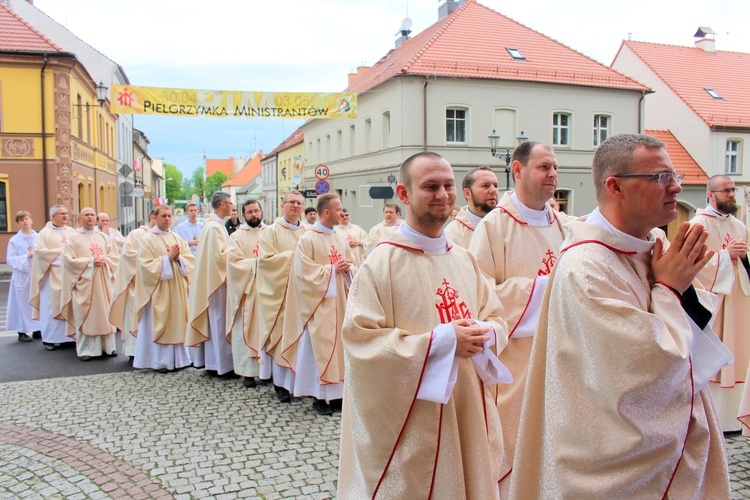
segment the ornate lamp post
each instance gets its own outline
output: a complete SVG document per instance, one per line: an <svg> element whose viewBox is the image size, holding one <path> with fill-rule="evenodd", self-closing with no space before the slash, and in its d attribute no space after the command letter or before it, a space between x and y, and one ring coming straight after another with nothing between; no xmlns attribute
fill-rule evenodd
<svg viewBox="0 0 750 500"><path fill-rule="evenodd" d="M512 157L510 152L510 148L506 148L506 153L504 154L500 151L499 144L500 136L494 128L492 132L488 137L490 147L491 155L505 161L506 185L506 192L509 188L511 167L510 166ZM520 135L516 137L517 145L527 141L528 139L522 130Z"/></svg>

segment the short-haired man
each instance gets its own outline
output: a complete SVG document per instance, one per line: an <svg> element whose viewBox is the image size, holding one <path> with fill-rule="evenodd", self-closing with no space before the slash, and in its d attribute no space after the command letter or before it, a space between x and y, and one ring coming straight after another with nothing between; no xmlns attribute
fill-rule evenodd
<svg viewBox="0 0 750 500"><path fill-rule="evenodd" d="M168 205L161 205L154 208L153 213L156 219L156 226L152 228L141 238L137 258L138 262L135 297L135 306L138 336L133 366L137 368L147 368L162 373L167 373L190 365L191 361L185 343L188 312L188 277L194 262L194 258L186 242L171 230L172 212Z"/></svg>
<svg viewBox="0 0 750 500"><path fill-rule="evenodd" d="M503 305L510 334L508 344L499 356L514 375L512 384L496 386L496 403L503 429L505 452L501 488L506 492L510 484L510 476L529 359L541 303L548 276L559 254L564 235L564 218L547 204L556 189L558 163L553 150L544 144L530 141L521 144L513 151L511 166L515 185L514 191L505 193L496 209L492 211L476 226L469 248L484 273L492 279L497 294Z"/></svg>
<svg viewBox="0 0 750 500"><path fill-rule="evenodd" d="M202 227L202 225L198 218L198 207L196 203L191 201L186 204L185 211L187 215L187 219L182 222L175 227L174 231L179 235L187 242L192 253L195 256L197 252L198 244L198 240Z"/></svg>
<svg viewBox="0 0 750 500"><path fill-rule="evenodd" d="M62 308L59 318L65 319L68 324L68 336L75 337L77 354L81 361L87 361L96 357L117 355L115 338L116 328L109 320L112 287L119 260L119 255L112 239L100 231L96 231L96 213L93 208L87 207L80 211L82 226L68 238L64 246L61 259L63 270Z"/></svg>
<svg viewBox="0 0 750 500"><path fill-rule="evenodd" d="M61 262L62 249L65 243L75 230L68 225L69 212L65 205L58 204L51 207L49 212L50 220L40 232L34 247L30 288L30 304L32 308L32 318L40 320L43 344L46 350L54 350L65 344L71 345L75 342L67 336L67 330L65 321L57 318L61 311L62 305L63 270Z"/></svg>
<svg viewBox="0 0 750 500"><path fill-rule="evenodd" d="M300 221L304 199L298 191L289 191L284 196L281 207L282 213L265 231L260 241L260 250L258 294L261 326L260 349L261 378L267 380L272 378L280 402L290 402L294 383L294 372L281 356L281 343L289 282L296 277L290 272L293 251L297 242L305 230Z"/></svg>
<svg viewBox="0 0 750 500"><path fill-rule="evenodd" d="M402 222L400 218L401 213L398 205L394 203L386 203L383 208L384 220L371 228L368 234L368 241L366 247L366 253L370 253L380 242L386 239L396 231Z"/></svg>
<svg viewBox="0 0 750 500"><path fill-rule="evenodd" d="M358 225L351 223L350 218L350 214L346 208L342 208L341 220L337 228L346 238L352 253L352 262L355 267L360 267L365 258L365 246L368 236L366 231Z"/></svg>
<svg viewBox="0 0 750 500"><path fill-rule="evenodd" d="M258 200L248 199L241 206L244 222L230 237L230 242L227 251L227 294L226 335L232 346L234 369L235 374L245 377L242 384L246 387L256 387L255 377L259 376L259 357L260 327L257 290L258 264L260 249L260 239L266 228L262 221L263 217L262 209Z"/></svg>
<svg viewBox="0 0 750 500"><path fill-rule="evenodd" d="M115 276L112 293L109 318L110 322L115 325L121 333L123 344L123 354L129 358L131 364L135 356L136 344L136 335L138 324L136 320L134 307L136 287L137 256L141 240L156 223L156 207L149 215L149 224L131 231L126 238L120 254L120 261Z"/></svg>
<svg viewBox="0 0 750 500"><path fill-rule="evenodd" d="M16 214L15 220L19 227L18 231L9 241L6 256L7 263L13 270L9 286L6 314L6 331L17 331L19 342L30 342L35 338L41 338L41 326L39 320L32 319L32 309L30 303L30 278L35 244L38 234L32 227L33 221L29 212L22 210Z"/></svg>
<svg viewBox="0 0 750 500"><path fill-rule="evenodd" d="M495 404L490 385L512 378L492 352L491 345L497 342L497 349L504 347L508 332L502 316L502 306L471 255L464 249L448 242L443 229L456 200L455 178L450 164L437 154L426 152L409 157L401 167L397 194L407 209L406 220L399 229L369 255L355 277L350 293L343 329L346 367L338 490L338 498L415 498L433 495L448 498L497 498L502 450L502 433L497 412L486 410Z"/></svg>
<svg viewBox="0 0 750 500"><path fill-rule="evenodd" d="M594 155L592 173L598 206L584 221L569 220L563 249L549 280L532 351L511 482L510 498L541 498L552 492L561 498L730 498L727 460L722 435L706 382L727 360L714 333L706 328L712 314L700 301L714 301L707 292L696 291L691 282L714 253L704 248L708 233L699 225L681 224L667 252L652 230L677 218L677 198L681 182L661 141L644 135L624 134L611 137L599 145ZM716 349L717 356L712 358L708 349Z"/></svg>
<svg viewBox="0 0 750 500"><path fill-rule="evenodd" d="M110 216L106 213L102 212L97 215L96 223L97 221L97 229L110 237L115 244L118 253L121 252L125 242L125 239L121 233L115 228L110 227Z"/></svg>
<svg viewBox="0 0 750 500"><path fill-rule="evenodd" d="M698 210L690 224L701 224L708 232L707 247L717 253L698 274L698 279L707 290L718 295L720 301L715 320L712 326L721 340L735 356L735 362L723 368L712 381L717 382L710 385L723 430L727 431L738 430L737 416L744 425L743 433L748 434L750 422L750 389L747 381L744 385L737 383L745 380L750 360L750 337L747 333L750 322L750 277L748 273L748 244L750 233L744 223L736 218L739 208L736 199L736 187L733 178L723 175L715 175L708 180L707 189L708 207ZM748 395L743 398L744 406L739 408L744 389Z"/></svg>
<svg viewBox="0 0 750 500"><path fill-rule="evenodd" d="M226 250L230 241L224 225L224 220L229 214L233 206L229 194L220 191L213 194L211 200L212 212L207 215L199 237L195 268L191 280L189 296L189 312L186 345L195 348L192 352L194 366L200 367L205 366L206 374L225 376L229 378L233 376L232 348L226 338Z"/></svg>
<svg viewBox="0 0 750 500"><path fill-rule="evenodd" d="M343 393L344 367L341 340L341 330L349 287L353 274L350 248L343 234L335 229L341 218L341 201L338 195L329 193L319 197L317 203L318 221L300 237L293 254L291 272L295 279L289 281L282 339L282 357L295 372L294 397L313 396L313 410L322 415L331 415L334 409L340 410Z"/></svg>
<svg viewBox="0 0 750 500"><path fill-rule="evenodd" d="M317 220L318 212L315 207L307 207L304 211L304 220L303 224L308 228L312 228Z"/></svg>
<svg viewBox="0 0 750 500"><path fill-rule="evenodd" d="M482 166L470 170L465 176L462 183L463 193L468 203L466 206L460 208L459 212L446 228L446 234L449 241L464 248L469 248L469 243L476 227L483 218L494 209L498 201L498 183L496 174L488 166Z"/></svg>
<svg viewBox="0 0 750 500"><path fill-rule="evenodd" d="M238 211L236 207L231 210L230 215L225 224L228 235L232 235L238 228L241 224L241 222L238 215Z"/></svg>

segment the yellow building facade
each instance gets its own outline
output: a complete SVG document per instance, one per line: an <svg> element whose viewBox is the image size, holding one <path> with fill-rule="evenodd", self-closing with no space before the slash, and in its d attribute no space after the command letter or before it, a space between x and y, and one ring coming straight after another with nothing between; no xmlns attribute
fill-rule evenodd
<svg viewBox="0 0 750 500"><path fill-rule="evenodd" d="M284 193L296 189L304 189L304 160L305 156L303 136L299 130L294 133L283 143L276 149L277 157L277 180L278 206L280 207L283 202ZM298 179L295 174L299 175Z"/></svg>

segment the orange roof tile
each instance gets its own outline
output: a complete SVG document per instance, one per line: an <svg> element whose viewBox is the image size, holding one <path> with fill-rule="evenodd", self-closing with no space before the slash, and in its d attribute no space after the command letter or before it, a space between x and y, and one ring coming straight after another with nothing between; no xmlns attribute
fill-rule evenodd
<svg viewBox="0 0 750 500"><path fill-rule="evenodd" d="M747 81L750 76L750 54L737 52L719 51L709 53L700 48L666 45L646 42L624 41L621 47L626 46L638 57L667 85L708 125L712 127L717 126L750 127L750 86ZM723 99L716 99L706 92L706 88L715 90Z"/></svg>
<svg viewBox="0 0 750 500"><path fill-rule="evenodd" d="M221 171L230 177L234 174L234 158L230 158L226 159L206 159L206 175L209 176L217 171Z"/></svg>
<svg viewBox="0 0 750 500"><path fill-rule="evenodd" d="M645 130L645 134L656 138L665 143L668 152L674 167L677 172L684 174L683 184L688 185L705 185L708 181L708 176L669 130Z"/></svg>
<svg viewBox="0 0 750 500"><path fill-rule="evenodd" d="M650 90L646 86L558 42L472 0L467 0L465 4L444 18L389 52L367 71L353 81L347 91L361 93L398 75L429 75L557 83L599 87L641 90ZM526 60L515 60L508 52L508 47L520 50Z"/></svg>
<svg viewBox="0 0 750 500"><path fill-rule="evenodd" d="M304 134L301 126L296 130L286 139L269 154L271 155L276 154L298 144L304 140Z"/></svg>
<svg viewBox="0 0 750 500"><path fill-rule="evenodd" d="M5 50L37 52L63 52L61 48L56 45L20 17L8 7L4 3L0 2L0 50Z"/></svg>
<svg viewBox="0 0 750 500"><path fill-rule="evenodd" d="M247 184L262 173L262 168L261 161L266 157L261 153L256 155L246 163L246 165L235 175L223 183L221 187L238 186L243 186Z"/></svg>

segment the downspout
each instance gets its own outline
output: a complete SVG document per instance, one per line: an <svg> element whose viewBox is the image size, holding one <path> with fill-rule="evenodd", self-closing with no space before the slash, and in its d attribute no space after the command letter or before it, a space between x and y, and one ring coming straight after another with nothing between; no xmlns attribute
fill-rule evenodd
<svg viewBox="0 0 750 500"><path fill-rule="evenodd" d="M642 104L645 97L646 92L645 91L641 91L641 96L639 100L638 111L638 133L641 134L643 133L642 120Z"/></svg>
<svg viewBox="0 0 750 500"><path fill-rule="evenodd" d="M423 151L427 151L427 87L429 82L426 74L423 88Z"/></svg>
<svg viewBox="0 0 750 500"><path fill-rule="evenodd" d="M45 71L48 64L49 56L45 52L44 57L44 62L40 74L41 96L41 124L42 146L43 185L44 207L44 217L46 218L49 211L49 191L47 175L48 171L46 144L46 125L45 114L46 110L45 91Z"/></svg>

